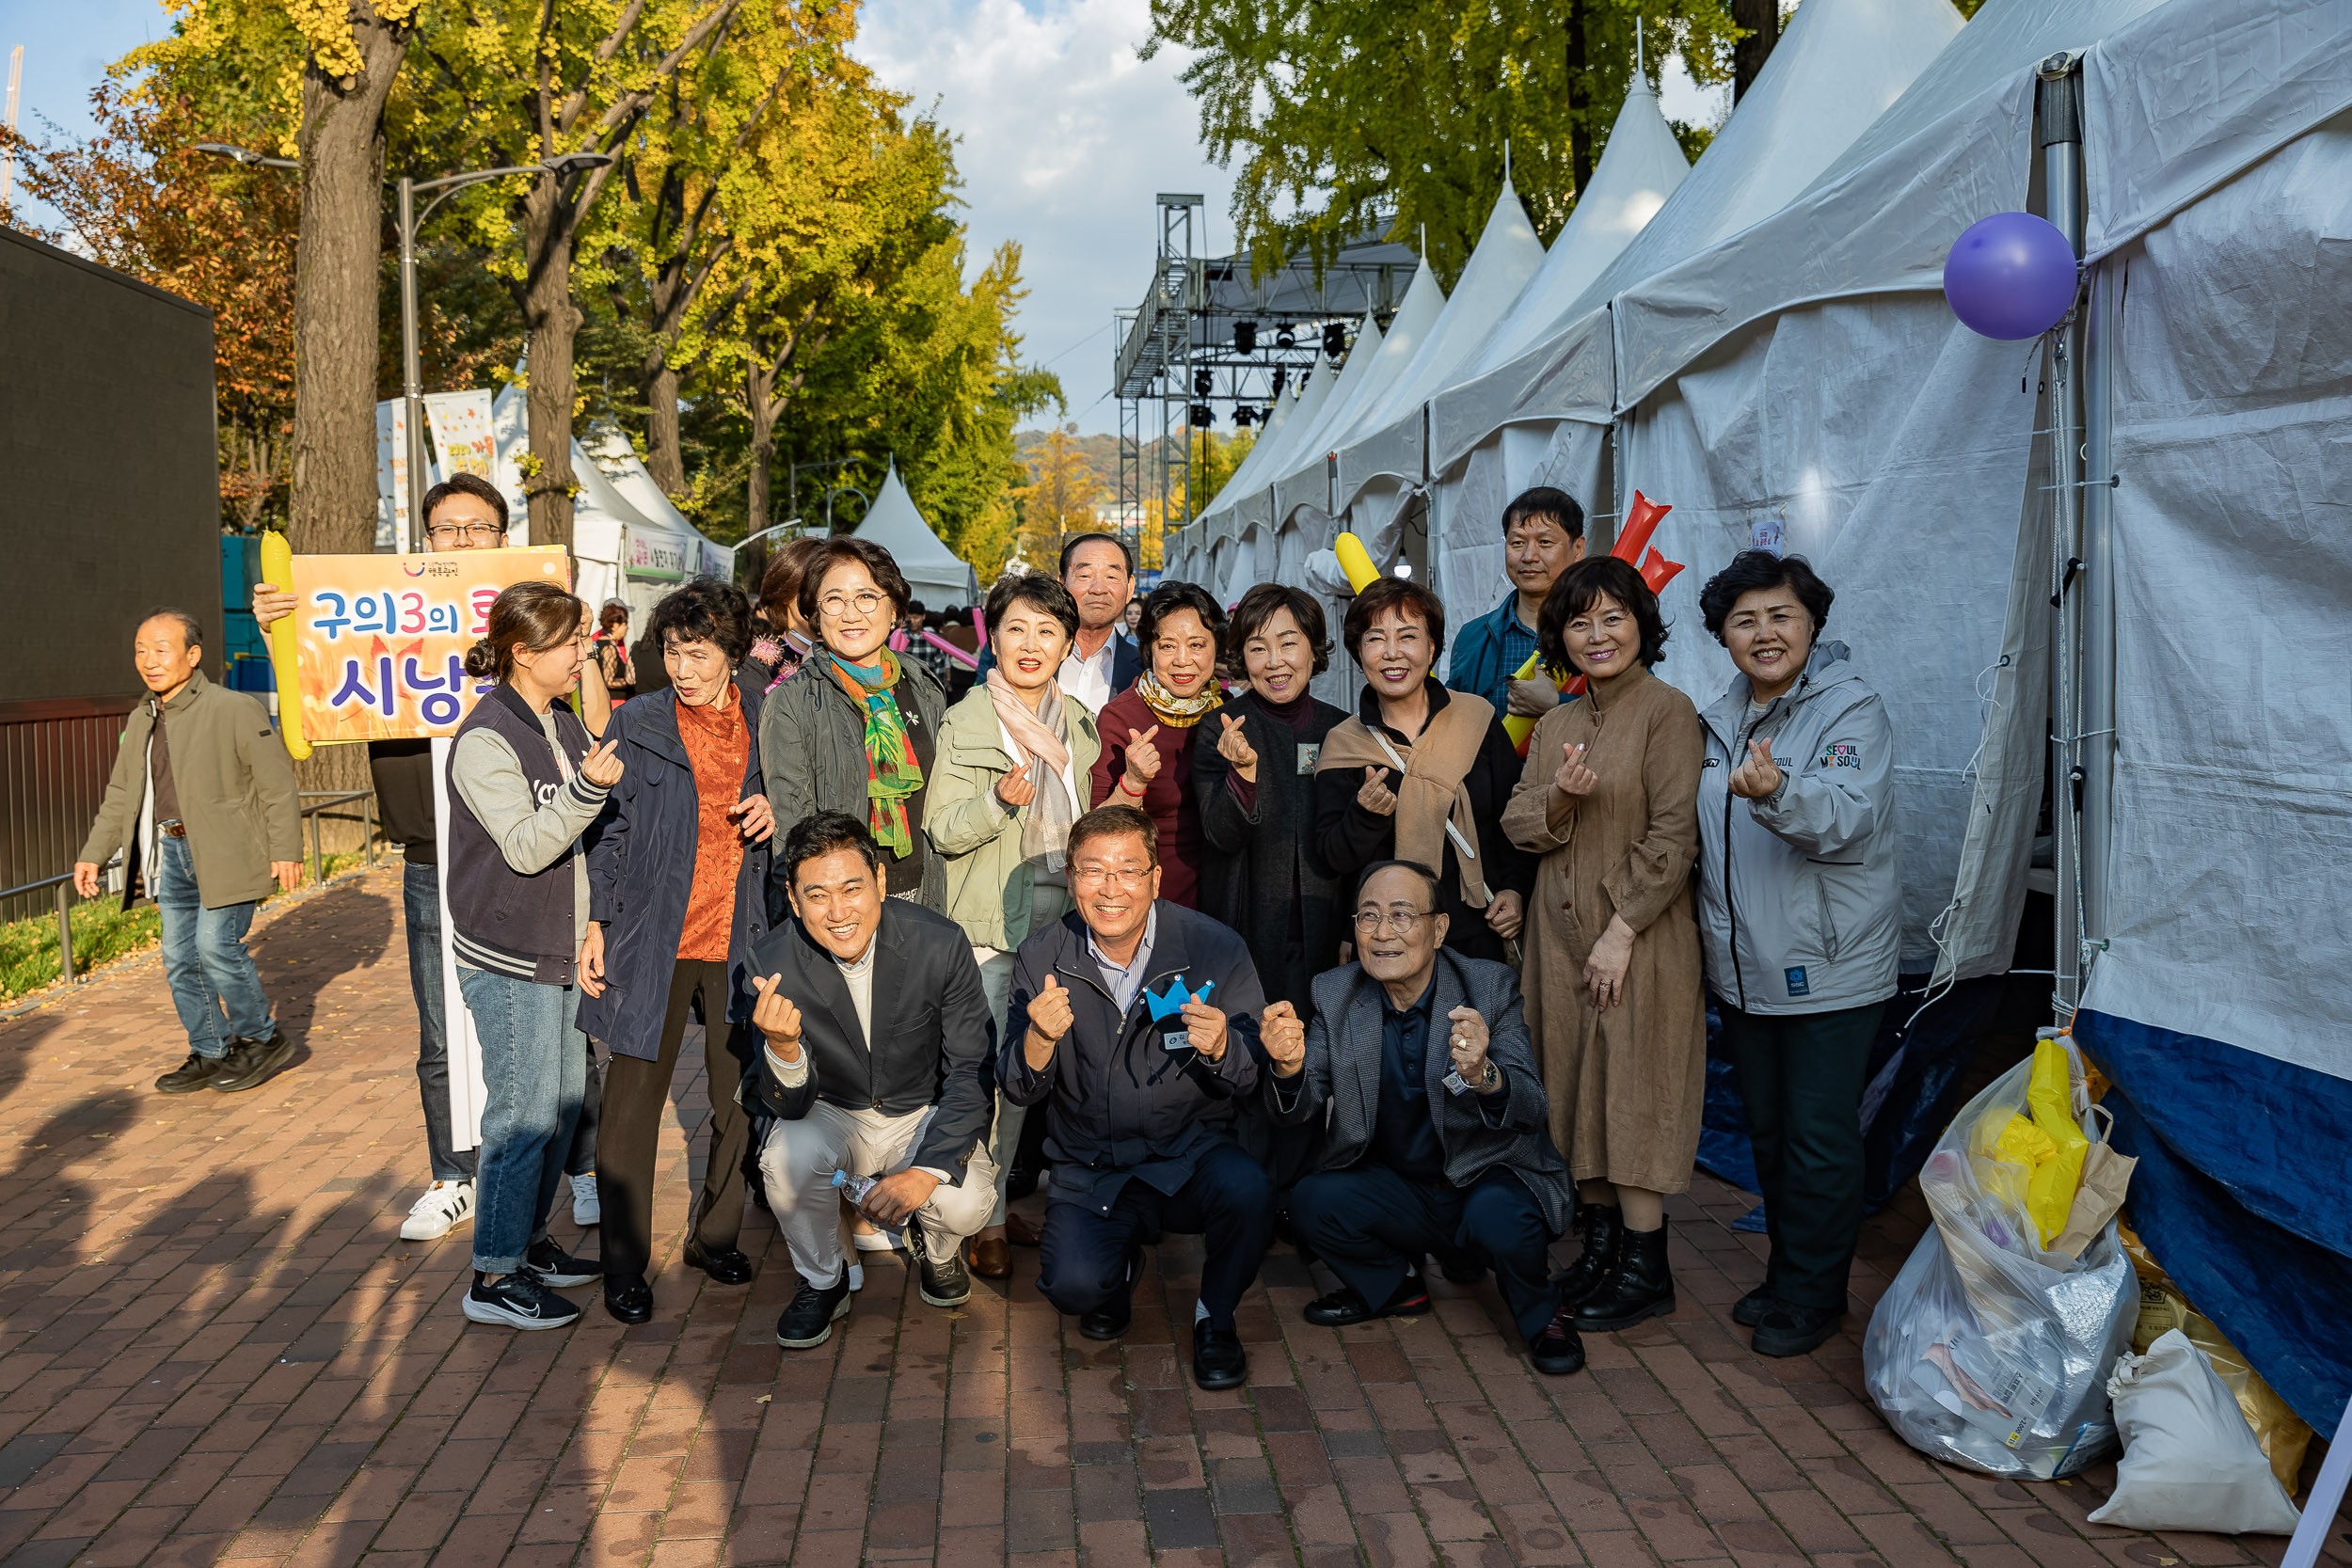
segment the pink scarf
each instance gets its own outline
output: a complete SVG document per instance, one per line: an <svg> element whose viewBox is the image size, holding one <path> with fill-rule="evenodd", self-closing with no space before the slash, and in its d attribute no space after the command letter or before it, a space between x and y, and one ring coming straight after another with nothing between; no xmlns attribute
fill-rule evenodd
<svg viewBox="0 0 2352 1568"><path fill-rule="evenodd" d="M1022 825L1025 859L1042 859L1048 871L1061 871L1074 809L1062 777L1071 761L1067 736L1067 707L1056 683L1047 684L1041 705L1054 716L1050 725L1032 710L997 668L990 670L986 689L1002 724L1012 739L1037 790Z"/></svg>

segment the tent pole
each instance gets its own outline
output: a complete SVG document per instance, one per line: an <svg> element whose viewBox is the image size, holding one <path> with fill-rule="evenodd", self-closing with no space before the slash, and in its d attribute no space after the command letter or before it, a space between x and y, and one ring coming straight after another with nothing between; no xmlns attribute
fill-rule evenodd
<svg viewBox="0 0 2352 1568"><path fill-rule="evenodd" d="M2082 990L2081 845L2080 669L2082 519L2083 430L2081 312L2079 307L2044 338L2052 416L2054 557L2052 596L2054 621L2051 642L2051 767L2055 901L2054 1006L2060 1024L2070 1023ZM2047 57L2040 66L2036 107L2047 217L2080 256L2085 226L2079 54L2064 52Z"/></svg>
<svg viewBox="0 0 2352 1568"><path fill-rule="evenodd" d="M2116 739L2118 563L2113 479L2116 472L2112 444L2112 388L2115 353L2120 343L2121 267L2109 261L2090 268L2084 336L2085 483L2082 488L2085 569L2082 575L2082 732L2078 758L2085 774L2081 828L2083 928L2082 966L2086 974L2107 947Z"/></svg>

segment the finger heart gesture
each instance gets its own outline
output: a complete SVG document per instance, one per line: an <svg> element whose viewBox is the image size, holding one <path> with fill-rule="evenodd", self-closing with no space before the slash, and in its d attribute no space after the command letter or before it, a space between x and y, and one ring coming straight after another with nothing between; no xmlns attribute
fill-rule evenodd
<svg viewBox="0 0 2352 1568"><path fill-rule="evenodd" d="M1561 794L1573 798L1581 798L1588 795L1597 783L1597 774L1582 761L1587 747L1582 743L1563 744L1563 762L1555 773L1553 785Z"/></svg>

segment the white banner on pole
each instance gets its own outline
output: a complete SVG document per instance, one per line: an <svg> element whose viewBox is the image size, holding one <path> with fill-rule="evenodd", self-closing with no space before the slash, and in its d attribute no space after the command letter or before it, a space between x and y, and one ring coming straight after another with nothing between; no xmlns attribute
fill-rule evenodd
<svg viewBox="0 0 2352 1568"><path fill-rule="evenodd" d="M438 480L458 472L471 473L496 481L496 445L492 425L492 395L486 388L429 394L423 400Z"/></svg>
<svg viewBox="0 0 2352 1568"><path fill-rule="evenodd" d="M451 858L449 832L451 807L446 781L453 736L437 736L430 740L438 857L441 945L437 958L442 974L452 1146L460 1151L479 1148L486 1091L478 1033L459 989L453 922L449 910L445 876Z"/></svg>

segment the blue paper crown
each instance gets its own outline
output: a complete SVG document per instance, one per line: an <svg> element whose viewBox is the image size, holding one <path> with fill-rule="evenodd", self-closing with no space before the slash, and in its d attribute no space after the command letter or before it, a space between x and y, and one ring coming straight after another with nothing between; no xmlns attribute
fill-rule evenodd
<svg viewBox="0 0 2352 1568"><path fill-rule="evenodd" d="M1153 992L1147 989L1142 993L1153 1021L1162 1021L1178 1014L1186 1004L1200 999L1186 989L1183 975L1178 975L1169 980L1164 992ZM1200 996L1204 997L1215 985L1214 980L1202 988Z"/></svg>

